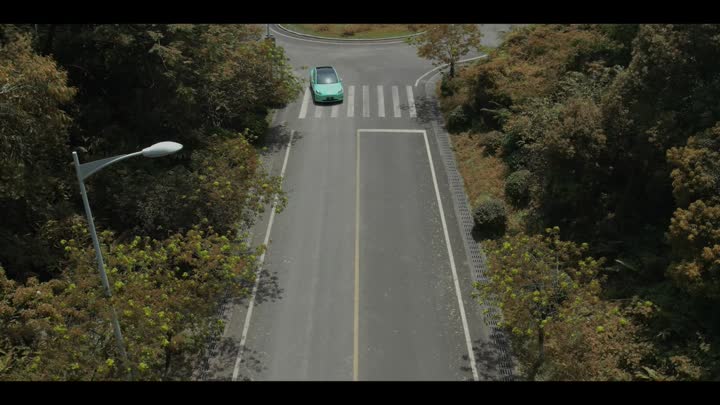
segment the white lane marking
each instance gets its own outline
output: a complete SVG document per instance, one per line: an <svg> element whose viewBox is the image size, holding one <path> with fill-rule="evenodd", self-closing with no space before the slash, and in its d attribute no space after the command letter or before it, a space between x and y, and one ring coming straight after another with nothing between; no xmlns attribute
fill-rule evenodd
<svg viewBox="0 0 720 405"><path fill-rule="evenodd" d="M310 100L310 92L309 88L306 88L301 108L298 119L303 119L306 117L308 105Z"/></svg>
<svg viewBox="0 0 720 405"><path fill-rule="evenodd" d="M233 372L232 381L237 381L238 376L243 355L251 318L254 306L255 298L257 293L260 277L266 254L272 227L275 215L275 211L278 201L277 195L276 194L272 207L268 225L264 240L264 244L266 247L266 251L259 257L259 269L252 292L248 310L246 314L239 350L237 356ZM284 176L295 131L292 129L290 136L285 155L283 164L280 175L281 180L284 179Z"/></svg>
<svg viewBox="0 0 720 405"><path fill-rule="evenodd" d="M413 87L417 87L418 84L421 79L427 75L435 71L436 70L449 66L448 64L444 64L444 65L439 66L425 73L417 79ZM456 62L456 64L464 63L470 61L487 57L489 55L486 54L471 58L470 58Z"/></svg>
<svg viewBox="0 0 720 405"><path fill-rule="evenodd" d="M363 96L363 117L369 117L369 87L368 85L364 85L362 86Z"/></svg>
<svg viewBox="0 0 720 405"><path fill-rule="evenodd" d="M479 378L476 365L475 356L472 350L472 343L461 293L453 254L441 198L439 192L438 184L426 131L424 130L383 129L358 129L358 137L361 132L388 133L423 133L425 144L430 165L435 192L439 210L451 268L454 285L459 306L463 329L469 358L474 380L478 382Z"/></svg>
<svg viewBox="0 0 720 405"><path fill-rule="evenodd" d="M398 86L392 86L392 96L393 100L394 116L397 118L401 117L401 112L399 102L399 95Z"/></svg>
<svg viewBox="0 0 720 405"><path fill-rule="evenodd" d="M334 104L331 111L331 116L332 118L336 118L338 116L339 108L339 104Z"/></svg>
<svg viewBox="0 0 720 405"><path fill-rule="evenodd" d="M270 28L272 32L281 36L295 40L317 43L325 45L337 45L341 46L352 45L358 45L365 46L372 45L376 46L390 44L395 44L404 43L404 41L399 41L376 43L351 43L329 42L333 40L324 41L320 41L307 39L288 35L277 30L273 27Z"/></svg>
<svg viewBox="0 0 720 405"><path fill-rule="evenodd" d="M415 117L417 116L412 87L413 86L407 85L406 88L409 107L410 117Z"/></svg>
<svg viewBox="0 0 720 405"><path fill-rule="evenodd" d="M353 117L354 115L354 104L355 86L349 86L348 93L348 102L347 117Z"/></svg>
<svg viewBox="0 0 720 405"><path fill-rule="evenodd" d="M422 130L425 142L432 175L433 182L436 194L437 201L441 216L441 221L451 266L452 274L461 316L467 348L474 379L475 381L479 380L474 353L472 349L472 341L469 333L469 329L468 325L461 293L453 254L450 241L443 207L438 186L431 153L427 136L426 131Z"/></svg>
<svg viewBox="0 0 720 405"><path fill-rule="evenodd" d="M318 104L316 104L315 107L315 115L314 113L315 118L321 118L322 116L323 106Z"/></svg>
<svg viewBox="0 0 720 405"><path fill-rule="evenodd" d="M385 117L384 95L383 86L381 85L377 85L378 103L378 116L381 117Z"/></svg>

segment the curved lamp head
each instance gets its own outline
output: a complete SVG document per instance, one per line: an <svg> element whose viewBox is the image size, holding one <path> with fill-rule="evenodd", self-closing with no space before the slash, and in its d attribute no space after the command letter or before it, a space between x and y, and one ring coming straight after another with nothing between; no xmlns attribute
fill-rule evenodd
<svg viewBox="0 0 720 405"><path fill-rule="evenodd" d="M147 157L152 158L165 156L176 152L182 149L183 146L181 144L174 142L167 141L165 142L160 142L153 145L142 150L143 157Z"/></svg>

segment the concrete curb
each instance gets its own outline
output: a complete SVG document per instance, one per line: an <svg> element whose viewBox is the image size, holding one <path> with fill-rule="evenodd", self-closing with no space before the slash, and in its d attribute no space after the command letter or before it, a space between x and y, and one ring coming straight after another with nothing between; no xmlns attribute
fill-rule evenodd
<svg viewBox="0 0 720 405"><path fill-rule="evenodd" d="M350 39L315 36L316 35L305 34L294 31L280 24L274 24L273 26L289 33L297 36L319 40L329 41L346 42L351 43L355 42L378 43L383 43L389 41L404 39L412 37L423 34L425 31L414 34L409 35L392 37L373 39Z"/></svg>
<svg viewBox="0 0 720 405"><path fill-rule="evenodd" d="M450 65L444 64L434 68L420 76L416 81L414 85L416 88L423 77L437 70L439 72L444 72L442 71ZM460 65L466 63L481 59L488 58L489 56L488 54L484 54L478 56L458 61L455 65ZM430 79L425 80L425 84L433 79L435 75L432 75Z"/></svg>

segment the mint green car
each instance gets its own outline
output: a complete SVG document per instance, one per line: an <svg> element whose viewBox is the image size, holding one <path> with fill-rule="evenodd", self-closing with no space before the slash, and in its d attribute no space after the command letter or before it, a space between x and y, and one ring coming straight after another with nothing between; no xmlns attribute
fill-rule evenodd
<svg viewBox="0 0 720 405"><path fill-rule="evenodd" d="M330 66L313 67L310 72L310 86L314 103L315 102L342 102L344 97L342 82L334 68Z"/></svg>

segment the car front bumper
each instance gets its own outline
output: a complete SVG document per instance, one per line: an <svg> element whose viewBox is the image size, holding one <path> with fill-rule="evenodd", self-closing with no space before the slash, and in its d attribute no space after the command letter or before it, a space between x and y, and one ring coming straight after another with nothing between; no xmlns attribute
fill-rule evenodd
<svg viewBox="0 0 720 405"><path fill-rule="evenodd" d="M315 95L315 101L320 102L334 102L343 101L344 95L345 94L339 93L341 94L327 95Z"/></svg>

